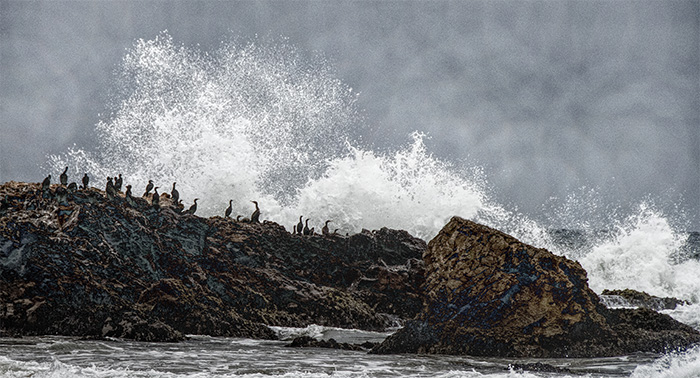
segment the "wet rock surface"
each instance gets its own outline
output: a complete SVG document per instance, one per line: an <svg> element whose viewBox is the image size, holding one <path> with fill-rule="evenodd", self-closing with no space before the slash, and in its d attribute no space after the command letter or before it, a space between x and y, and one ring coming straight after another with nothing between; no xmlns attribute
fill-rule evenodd
<svg viewBox="0 0 700 378"><path fill-rule="evenodd" d="M560 373L572 373L571 369L557 367L552 365L538 362L539 363L521 363L511 364L508 369L520 372L525 371L543 372Z"/></svg>
<svg viewBox="0 0 700 378"><path fill-rule="evenodd" d="M588 288L586 273L578 263L520 242L507 234L455 216L429 244L423 257L425 264L425 301L423 309L417 317L374 349L371 353L431 353L510 357L590 357L619 355L643 351L660 352L682 348L700 342L700 333L664 315L648 309L631 309L610 310L601 304L596 294Z"/></svg>
<svg viewBox="0 0 700 378"><path fill-rule="evenodd" d="M0 211L0 331L6 335L30 335L51 334L125 338L152 341L177 341L185 334L263 338L274 338L275 334L266 325L303 327L312 324L370 330L381 330L392 325L396 318L413 318L423 306L420 291L424 272L421 257L426 243L402 231L384 229L347 236L294 236L274 222L245 223L222 217L203 218L182 213L182 207L173 206L168 194L161 194L158 206L153 206L149 198L125 198L121 192L109 200L99 189L67 191L59 184L44 192L39 184L9 182L0 186L0 197L3 201Z"/></svg>
<svg viewBox="0 0 700 378"><path fill-rule="evenodd" d="M315 338L308 336L301 336L292 340L288 347L293 347L297 348L302 347L306 347L325 348L346 350L361 351L368 351L378 344L367 341L361 344L357 344L338 342L335 339L331 338L327 340L316 340Z"/></svg>
<svg viewBox="0 0 700 378"><path fill-rule="evenodd" d="M675 298L669 297L659 297L653 296L647 293L629 289L619 290L606 290L601 293L601 298L605 298L606 302L615 303L623 307L637 307L650 309L658 311L663 310L672 310L679 306L689 304L689 302Z"/></svg>

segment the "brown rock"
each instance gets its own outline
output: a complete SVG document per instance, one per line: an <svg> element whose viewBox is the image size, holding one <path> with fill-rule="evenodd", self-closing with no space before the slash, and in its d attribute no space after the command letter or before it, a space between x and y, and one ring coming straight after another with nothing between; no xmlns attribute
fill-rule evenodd
<svg viewBox="0 0 700 378"><path fill-rule="evenodd" d="M429 244L424 256L426 273L424 308L417 318L373 350L373 353L435 353L492 356L563 357L604 356L669 347L685 346L700 341L700 334L692 329L673 330L667 325L669 332L685 332L681 342L675 342L679 337L670 337L668 332L658 332L653 327L666 321L653 320L643 331L637 332L642 321L637 321L637 327L620 327L627 315L615 315L600 305L597 295L588 287L586 273L579 263L520 242L507 234L455 216ZM648 342L645 347L634 339L643 333ZM624 328L626 333L615 331Z"/></svg>

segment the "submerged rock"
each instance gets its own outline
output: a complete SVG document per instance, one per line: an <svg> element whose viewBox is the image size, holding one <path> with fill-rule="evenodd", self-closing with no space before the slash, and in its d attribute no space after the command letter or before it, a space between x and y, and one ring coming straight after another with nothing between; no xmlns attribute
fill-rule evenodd
<svg viewBox="0 0 700 378"><path fill-rule="evenodd" d="M539 362L535 363L516 363L509 366L508 370L512 370L521 372L524 371L545 372L558 373L572 373L571 369L557 367L552 365Z"/></svg>
<svg viewBox="0 0 700 378"><path fill-rule="evenodd" d="M206 218L181 214L166 194L161 194L160 207L153 207L143 198L126 198L119 192L109 200L102 191L94 188L77 190L55 200L56 184L43 193L39 184L9 182L0 186L0 197L3 201L0 217L0 334L13 335L52 334L170 341L180 339L184 333L259 338L275 338L275 334L266 325L304 327L312 324L379 331L390 325L395 317L412 318L421 309L420 288L423 274L421 256L426 243L402 231L385 229L348 236L294 236L275 222L245 223L219 217Z"/></svg>
<svg viewBox="0 0 700 378"><path fill-rule="evenodd" d="M366 351L377 345L376 343L368 342L361 344L355 344L339 342L332 338L325 340L316 340L315 338L308 336L301 336L293 339L291 343L286 346L298 348L301 347L306 347L325 348L346 350L361 351Z"/></svg>
<svg viewBox="0 0 700 378"><path fill-rule="evenodd" d="M640 351L661 351L686 346L700 341L700 333L665 316L652 312L628 310L609 310L600 304L598 297L588 286L586 272L578 263L520 242L507 234L455 216L429 244L423 256L425 264L425 304L419 315L373 350L372 353L433 353L512 357L585 357L618 355Z"/></svg>

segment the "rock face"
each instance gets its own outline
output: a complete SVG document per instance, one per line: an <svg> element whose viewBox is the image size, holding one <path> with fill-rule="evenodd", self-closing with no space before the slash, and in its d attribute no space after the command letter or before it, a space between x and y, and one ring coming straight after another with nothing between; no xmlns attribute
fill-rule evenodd
<svg viewBox="0 0 700 378"><path fill-rule="evenodd" d="M205 218L181 213L166 194L161 195L159 207L142 198L126 198L120 193L109 200L102 191L93 188L69 192L58 184L43 193L40 185L10 182L0 187L0 335L28 335L53 334L172 341L182 339L184 334L272 338L276 336L266 325L305 327L310 324L376 330L390 326L394 318L413 318L421 309L420 288L423 282L423 265L420 258L426 246L424 242L402 231L385 229L348 236L294 236L273 222L245 223L222 217Z"/></svg>
<svg viewBox="0 0 700 378"><path fill-rule="evenodd" d="M674 321L670 317L647 310L609 310L601 305L596 294L588 288L586 273L578 263L523 243L501 232L455 216L429 244L423 256L426 268L424 307L418 317L374 349L372 353L425 353L466 354L478 356L577 357L607 356L642 351L661 351L700 342L700 334L691 328Z"/></svg>

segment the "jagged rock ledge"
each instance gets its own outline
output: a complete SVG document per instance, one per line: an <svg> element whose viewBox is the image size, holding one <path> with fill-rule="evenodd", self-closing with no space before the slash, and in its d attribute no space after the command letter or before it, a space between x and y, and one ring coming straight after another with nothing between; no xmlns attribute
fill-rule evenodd
<svg viewBox="0 0 700 378"><path fill-rule="evenodd" d="M186 334L259 338L276 338L275 333L265 325L304 327L311 324L379 331L393 324L395 318L411 319L422 307L420 288L423 282L422 254L427 245L404 231L384 229L348 236L294 236L274 222L244 223L221 217L204 218L182 213L166 193L160 196L160 206L152 206L148 199L136 198L126 200L121 193L109 200L103 191L93 188L69 191L58 184L43 193L39 184L8 182L0 187L0 335L36 335L51 334L93 337L115 337L151 341L178 341Z"/></svg>
<svg viewBox="0 0 700 378"><path fill-rule="evenodd" d="M685 348L700 341L700 332L650 309L608 309L600 303L598 296L588 288L586 273L578 263L523 243L500 231L455 216L430 243L423 257L426 266L424 308L417 317L374 349L370 353L431 353L510 357L596 357L622 355L637 352L663 352Z"/></svg>

